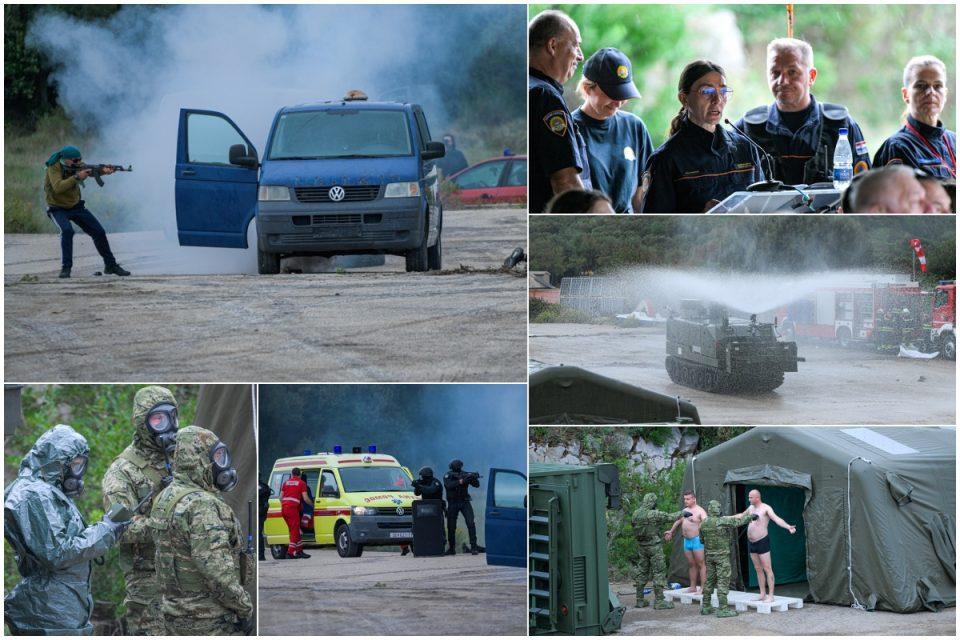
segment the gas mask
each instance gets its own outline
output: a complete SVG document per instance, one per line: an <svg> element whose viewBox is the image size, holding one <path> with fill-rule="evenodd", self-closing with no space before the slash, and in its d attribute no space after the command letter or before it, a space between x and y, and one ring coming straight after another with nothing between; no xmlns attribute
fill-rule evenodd
<svg viewBox="0 0 960 640"><path fill-rule="evenodd" d="M176 445L176 434L179 424L177 406L167 403L161 403L150 409L145 418L145 425L152 440L165 451L167 456L173 455Z"/></svg>
<svg viewBox="0 0 960 640"><path fill-rule="evenodd" d="M719 502L715 500L711 500L708 504L708 515L715 517L719 517L721 514L721 506Z"/></svg>
<svg viewBox="0 0 960 640"><path fill-rule="evenodd" d="M230 491L235 488L238 482L238 478L236 470L231 466L232 462L232 456L226 444L219 440L212 448L210 454L210 459L212 463L212 469L214 485L220 490L226 492Z"/></svg>
<svg viewBox="0 0 960 640"><path fill-rule="evenodd" d="M87 467L87 456L78 456L63 465L62 486L63 493L68 496L74 496L78 495L83 491L84 485L83 477Z"/></svg>

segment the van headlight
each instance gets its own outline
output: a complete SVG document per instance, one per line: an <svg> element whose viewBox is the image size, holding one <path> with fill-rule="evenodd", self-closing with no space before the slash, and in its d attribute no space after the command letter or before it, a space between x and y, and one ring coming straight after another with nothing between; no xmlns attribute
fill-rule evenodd
<svg viewBox="0 0 960 640"><path fill-rule="evenodd" d="M418 182L414 181L412 182L406 182L390 183L386 185L384 196L386 198L411 197L420 197L420 188Z"/></svg>
<svg viewBox="0 0 960 640"><path fill-rule="evenodd" d="M260 186L258 189L258 201L291 201L290 189L285 186Z"/></svg>
<svg viewBox="0 0 960 640"><path fill-rule="evenodd" d="M352 506L351 511L353 516L371 516L376 515L376 510L374 507L356 506Z"/></svg>

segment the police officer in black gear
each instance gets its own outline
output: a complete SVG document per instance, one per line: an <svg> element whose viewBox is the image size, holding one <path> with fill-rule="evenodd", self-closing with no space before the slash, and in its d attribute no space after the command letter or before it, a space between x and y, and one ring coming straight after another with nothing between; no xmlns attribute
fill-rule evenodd
<svg viewBox="0 0 960 640"><path fill-rule="evenodd" d="M585 142L577 127L563 98L563 83L570 79L583 58L578 27L565 13L550 9L537 15L528 23L529 65L528 81L529 103L528 123L529 131L529 212L542 214L553 195L572 189L591 189L590 173Z"/></svg>
<svg viewBox="0 0 960 640"><path fill-rule="evenodd" d="M454 458L449 465L449 471L444 475L443 484L446 490L447 504L447 538L448 546L447 555L455 555L456 528L458 514L462 513L468 530L471 554L476 555L481 550L477 543L476 529L471 501L468 491L468 486L480 487L479 474L463 472L463 461Z"/></svg>
<svg viewBox="0 0 960 640"><path fill-rule="evenodd" d="M842 128L846 128L852 154L854 174L870 169L870 156L861 130L844 105L818 102L810 92L817 74L813 61L812 47L806 41L790 38L781 38L771 42L767 49L767 80L776 102L760 106L750 110L735 125L772 157L774 178L788 185L809 184L833 181L833 156Z"/></svg>
<svg viewBox="0 0 960 640"><path fill-rule="evenodd" d="M433 471L430 467L423 467L418 472L419 478L413 481L414 494L428 500L443 500L443 486L438 479L434 476Z"/></svg>
<svg viewBox="0 0 960 640"><path fill-rule="evenodd" d="M261 480L258 486L259 532L258 556L260 560L265 560L265 547L263 530L269 507L269 499L273 492L271 488Z"/></svg>

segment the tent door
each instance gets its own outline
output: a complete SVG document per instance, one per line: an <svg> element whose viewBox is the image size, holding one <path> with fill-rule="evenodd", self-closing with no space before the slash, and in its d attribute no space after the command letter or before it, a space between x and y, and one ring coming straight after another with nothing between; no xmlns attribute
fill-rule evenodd
<svg viewBox="0 0 960 640"><path fill-rule="evenodd" d="M763 502L771 506L776 513L786 522L797 526L797 532L792 535L786 530L771 522L768 528L771 542L771 560L777 586L793 583L806 583L806 542L803 516L804 498L804 491L799 488L774 486L733 485L737 514L749 507L748 492L754 489L761 491ZM757 589L759 585L754 567L748 552L746 528L742 528L738 541L741 574L748 589Z"/></svg>

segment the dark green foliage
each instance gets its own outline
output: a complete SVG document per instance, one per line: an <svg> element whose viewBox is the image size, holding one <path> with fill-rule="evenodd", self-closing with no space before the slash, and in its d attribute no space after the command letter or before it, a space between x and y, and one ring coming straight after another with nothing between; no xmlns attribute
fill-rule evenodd
<svg viewBox="0 0 960 640"><path fill-rule="evenodd" d="M530 322L539 323L557 322L558 323L591 323L596 320L588 313L574 309L561 307L559 304L552 304L536 298L530 298Z"/></svg>
<svg viewBox="0 0 960 640"><path fill-rule="evenodd" d="M103 515L101 484L104 473L115 458L133 439L131 420L133 397L141 385L49 385L23 388L22 401L25 425L5 441L5 487L16 478L21 459L41 434L56 424L69 424L87 439L91 452L85 479L85 491L75 500L79 509L88 522L97 522ZM124 595L124 584L115 549L108 552L104 566L93 565L93 595L98 607L97 611L122 615L119 608ZM199 387L195 385L168 385L180 404L181 426L189 425L194 418ZM11 547L4 541L4 585L7 592L20 580Z"/></svg>
<svg viewBox="0 0 960 640"><path fill-rule="evenodd" d="M607 274L621 267L642 265L718 269L766 273L872 268L886 272L910 273L912 260L911 238L919 238L925 248L929 271L922 281L927 286L939 279L953 279L955 272L955 233L953 217L917 216L878 217L779 217L702 217L652 216L637 220L618 218L576 218L532 217L530 223L530 270L548 270L554 277L575 276L587 273Z"/></svg>

